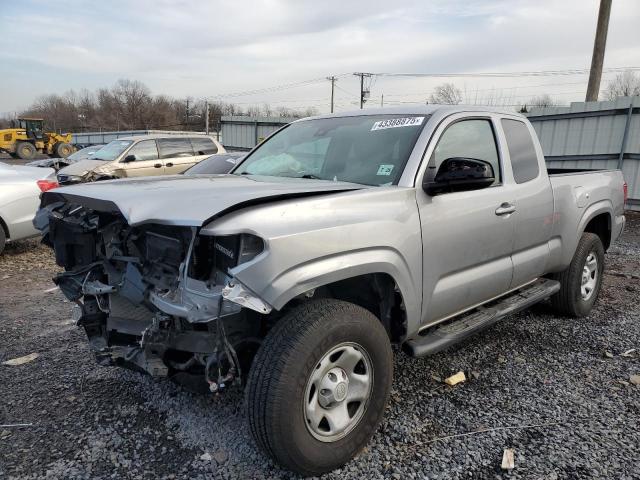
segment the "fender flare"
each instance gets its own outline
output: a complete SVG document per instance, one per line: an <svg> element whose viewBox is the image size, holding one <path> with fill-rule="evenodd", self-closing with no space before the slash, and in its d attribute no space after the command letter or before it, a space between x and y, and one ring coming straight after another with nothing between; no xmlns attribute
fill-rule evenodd
<svg viewBox="0 0 640 480"><path fill-rule="evenodd" d="M580 236L584 233L586 227L591 220L597 216L606 212L609 216L610 224L612 226L614 218L613 206L610 200L605 199L591 205L586 209L579 222L577 231L578 235L578 241Z"/></svg>
<svg viewBox="0 0 640 480"><path fill-rule="evenodd" d="M251 280L255 273L252 268L242 269L233 273L237 279L259 295L261 299L278 310L282 309L290 300L309 291L338 281L373 273L384 273L389 275L395 282L402 296L407 316L407 328L409 333L417 330L420 321L421 303L421 279L413 279L407 262L396 250L386 247L377 247L352 251L342 252L293 266L274 277L265 288L260 291L253 288ZM413 285L418 285L418 291Z"/></svg>

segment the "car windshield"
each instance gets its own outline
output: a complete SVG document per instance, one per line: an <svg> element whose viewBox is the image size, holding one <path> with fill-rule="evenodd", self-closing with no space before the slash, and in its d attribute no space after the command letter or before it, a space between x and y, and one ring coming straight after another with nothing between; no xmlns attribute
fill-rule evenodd
<svg viewBox="0 0 640 480"><path fill-rule="evenodd" d="M98 152L103 146L92 146L81 149L70 155L67 159L77 161L87 159L92 157L94 153Z"/></svg>
<svg viewBox="0 0 640 480"><path fill-rule="evenodd" d="M332 180L379 186L397 183L418 137L428 117L424 115L363 115L350 117L337 117L307 120L294 123L275 134L256 148L232 173L247 175L260 175Z"/></svg>
<svg viewBox="0 0 640 480"><path fill-rule="evenodd" d="M215 154L203 160L192 167L185 171L185 175L208 174L224 174L229 173L241 158L242 156L221 154Z"/></svg>
<svg viewBox="0 0 640 480"><path fill-rule="evenodd" d="M126 140L114 140L103 147L91 157L93 160L97 160L110 161L114 160L120 156L133 142Z"/></svg>

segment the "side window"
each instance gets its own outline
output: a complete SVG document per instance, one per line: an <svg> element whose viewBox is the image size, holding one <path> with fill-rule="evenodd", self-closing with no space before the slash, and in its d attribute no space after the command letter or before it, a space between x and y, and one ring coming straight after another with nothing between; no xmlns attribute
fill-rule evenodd
<svg viewBox="0 0 640 480"><path fill-rule="evenodd" d="M506 137L509 153L515 181L519 184L529 181L538 177L539 171L538 159L531 135L525 123L516 120L506 119L502 119L501 123Z"/></svg>
<svg viewBox="0 0 640 480"><path fill-rule="evenodd" d="M430 164L435 165L436 170L445 159L457 157L472 158L487 161L492 165L497 184L501 183L501 168L493 129L489 120L479 119L472 119L457 122L448 127L441 136L432 156Z"/></svg>
<svg viewBox="0 0 640 480"><path fill-rule="evenodd" d="M164 159L169 158L193 156L194 154L190 139L182 137L177 137L173 138L167 138L159 139L158 143L160 151L160 158Z"/></svg>
<svg viewBox="0 0 640 480"><path fill-rule="evenodd" d="M200 138L191 138L190 140L194 151L196 155L204 155L215 154L218 150L216 145L210 138L206 137Z"/></svg>
<svg viewBox="0 0 640 480"><path fill-rule="evenodd" d="M135 161L139 161L152 160L158 159L158 151L155 140L145 140L137 143L127 152L125 156L134 155L135 157Z"/></svg>

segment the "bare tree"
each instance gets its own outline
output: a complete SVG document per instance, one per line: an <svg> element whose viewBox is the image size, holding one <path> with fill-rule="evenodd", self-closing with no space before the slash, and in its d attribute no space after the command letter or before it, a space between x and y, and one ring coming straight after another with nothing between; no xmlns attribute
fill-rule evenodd
<svg viewBox="0 0 640 480"><path fill-rule="evenodd" d="M429 103L444 104L456 105L462 103L462 94L461 90L451 83L445 83L440 85L439 85L434 88L434 93L430 95L429 99Z"/></svg>
<svg viewBox="0 0 640 480"><path fill-rule="evenodd" d="M620 73L611 81L608 84L605 92L607 99L614 100L619 97L630 96L636 96L640 95L640 76L637 76L633 71L627 70L626 72Z"/></svg>
<svg viewBox="0 0 640 480"><path fill-rule="evenodd" d="M558 102L552 98L549 94L544 94L532 97L527 103L528 106L533 107L544 107L557 106Z"/></svg>
<svg viewBox="0 0 640 480"><path fill-rule="evenodd" d="M58 131L152 129L199 130L205 129L206 105L203 99L190 102L188 120L185 102L165 95L153 96L147 86L140 82L121 78L112 88L101 88L94 92L83 90L76 92L72 90L62 95L53 94L40 97L23 113L45 118L45 128ZM296 118L318 114L316 109L293 110L286 107L273 108L269 104L255 105L244 111L237 105L220 101L209 103L209 117L210 127L217 131L220 127L221 117L225 115L272 116L292 117Z"/></svg>

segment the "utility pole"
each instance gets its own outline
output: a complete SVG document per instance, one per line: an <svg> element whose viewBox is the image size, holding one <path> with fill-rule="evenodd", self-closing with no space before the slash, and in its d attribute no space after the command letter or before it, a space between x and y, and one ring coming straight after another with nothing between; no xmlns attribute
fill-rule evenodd
<svg viewBox="0 0 640 480"><path fill-rule="evenodd" d="M331 107L330 112L334 114L334 95L335 83L337 80L335 76L331 76L326 78L331 81Z"/></svg>
<svg viewBox="0 0 640 480"><path fill-rule="evenodd" d="M384 107L384 94L381 94L381 108Z"/></svg>
<svg viewBox="0 0 640 480"><path fill-rule="evenodd" d="M209 105L208 100L205 100L205 129L206 135L209 135Z"/></svg>
<svg viewBox="0 0 640 480"><path fill-rule="evenodd" d="M591 65L586 97L586 101L597 101L600 87L605 50L612 0L601 0L600 3L598 18Z"/></svg>
<svg viewBox="0 0 640 480"><path fill-rule="evenodd" d="M185 121L185 126L188 126L189 120L189 98L187 98L186 100L186 104Z"/></svg>
<svg viewBox="0 0 640 480"><path fill-rule="evenodd" d="M352 75L360 77L360 109L363 109L364 104L369 96L370 93L369 88L365 90L364 85L364 77L368 78L372 77L373 73L364 73L358 72Z"/></svg>

